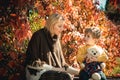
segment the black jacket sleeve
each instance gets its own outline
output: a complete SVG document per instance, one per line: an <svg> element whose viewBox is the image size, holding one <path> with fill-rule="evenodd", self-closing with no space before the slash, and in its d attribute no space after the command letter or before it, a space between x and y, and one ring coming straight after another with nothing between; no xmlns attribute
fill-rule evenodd
<svg viewBox="0 0 120 80"><path fill-rule="evenodd" d="M38 55L40 54L40 44L41 40L40 42L40 36L38 32L35 32L32 37L30 41L29 42L28 47L26 53L26 64L31 64L32 61L33 63L33 61L38 59Z"/></svg>

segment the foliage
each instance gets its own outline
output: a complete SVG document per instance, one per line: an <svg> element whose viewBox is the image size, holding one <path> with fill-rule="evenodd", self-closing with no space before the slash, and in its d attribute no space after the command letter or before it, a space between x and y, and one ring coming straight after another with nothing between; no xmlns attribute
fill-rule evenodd
<svg viewBox="0 0 120 80"><path fill-rule="evenodd" d="M114 68L113 72L111 73L115 75L113 76L120 76L120 60L119 56L116 60L118 63L119 64L115 67Z"/></svg>
<svg viewBox="0 0 120 80"><path fill-rule="evenodd" d="M0 35L1 33L0 38L0 80L23 80L24 75L25 69L23 63L24 63L25 55L26 57L25 52L27 47L28 41L31 37L32 34L30 29L29 24L27 20L26 12L26 8L24 8L24 4L20 4L22 3L18 1L19 5L15 5L17 4L17 1L13 1L5 0L1 2L0 1L1 11L2 15L0 14L1 15L0 18L1 21L0 22L1 23L0 26ZM10 5L11 4L13 5Z"/></svg>
<svg viewBox="0 0 120 80"><path fill-rule="evenodd" d="M20 80L20 77L21 73L24 74L24 68L23 63L25 58L25 54L24 53L26 48L25 44L26 46L26 42L25 41L27 40L24 40L20 45L19 41L20 40L14 39L19 37L16 37L14 32L12 32L12 28L13 30L12 26L7 25L5 26L3 28L3 25L0 29L1 30L0 35L1 33L0 42L0 46L1 44L0 49L0 79L3 80Z"/></svg>
<svg viewBox="0 0 120 80"><path fill-rule="evenodd" d="M33 34L36 30L37 30L43 27L44 27L45 21L44 19L40 18L37 12L31 10L32 12L32 14L29 14L29 19L30 27L32 31Z"/></svg>
<svg viewBox="0 0 120 80"><path fill-rule="evenodd" d="M115 77L120 76L120 58L118 58L120 57L116 58L116 60L118 63L119 64L115 67L113 67L113 71L111 72L110 76L113 76L114 74Z"/></svg>
<svg viewBox="0 0 120 80"><path fill-rule="evenodd" d="M120 0L108 0L107 4L108 3L106 6L106 9L105 14L107 15L108 19L113 20L111 21L117 24L120 24Z"/></svg>
<svg viewBox="0 0 120 80"><path fill-rule="evenodd" d="M66 58L66 61L72 66L75 62L75 58L78 47L84 44L84 30L86 27L95 26L99 27L103 32L102 31L102 36L103 36L99 42L99 45L106 49L108 52L109 59L107 62L107 68L105 72L107 76L120 76L119 73L120 67L118 61L115 60L119 57L120 57L120 26L118 25L113 24L113 22L107 18L105 13L103 11L97 10L95 6L93 5L92 0L41 0L18 0L20 1L12 0L5 0L9 6L4 5L4 0L2 3L2 8L1 8L3 12L1 17L0 18L0 29L0 35L1 33L0 40L0 79L5 80L22 80L24 79L20 79L24 76L24 65L25 53L29 39L31 38L33 32L43 27L45 23L45 19L51 14L55 12L62 14L65 18L66 19L64 32L63 32L61 40L64 54ZM26 1L25 2L25 3L22 2Z"/></svg>

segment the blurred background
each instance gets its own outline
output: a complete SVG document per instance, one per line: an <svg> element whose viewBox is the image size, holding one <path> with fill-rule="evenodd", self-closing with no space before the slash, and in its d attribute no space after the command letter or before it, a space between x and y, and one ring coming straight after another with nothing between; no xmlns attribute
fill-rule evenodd
<svg viewBox="0 0 120 80"><path fill-rule="evenodd" d="M65 18L64 32L62 33L61 40L62 45L64 54L65 57L67 62L71 65L72 65L77 62L75 62L76 51L77 51L79 45L85 44L83 39L84 35L83 32L86 27L95 26L99 27L102 31L102 36L103 36L100 40L98 45L102 46L104 48L108 51L109 61L108 59L105 74L109 77L120 77L120 0L0 0L0 80L24 80L25 71L24 70L24 61L26 56L25 52L29 41L32 35L35 31L44 27L46 19L48 18L50 14L54 13L58 13L62 14Z"/></svg>

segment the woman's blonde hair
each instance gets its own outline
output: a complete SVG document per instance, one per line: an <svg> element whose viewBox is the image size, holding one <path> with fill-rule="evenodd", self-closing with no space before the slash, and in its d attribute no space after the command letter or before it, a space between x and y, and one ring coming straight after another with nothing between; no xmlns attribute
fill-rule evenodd
<svg viewBox="0 0 120 80"><path fill-rule="evenodd" d="M46 23L45 27L46 27L49 32L50 30L51 35L52 34L54 33L54 29L53 28L55 24L59 22L63 22L64 21L64 17L62 15L55 13L51 15L50 15L46 21Z"/></svg>

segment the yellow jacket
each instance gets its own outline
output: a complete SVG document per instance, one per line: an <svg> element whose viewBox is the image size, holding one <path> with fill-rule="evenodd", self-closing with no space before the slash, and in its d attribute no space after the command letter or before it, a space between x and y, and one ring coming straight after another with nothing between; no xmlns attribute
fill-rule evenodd
<svg viewBox="0 0 120 80"><path fill-rule="evenodd" d="M78 63L82 63L84 60L87 53L87 49L91 46L85 45L80 47L79 46L78 51L76 57ZM98 61L103 62L105 62L108 58L108 57L105 51L104 51L102 55L98 58Z"/></svg>

